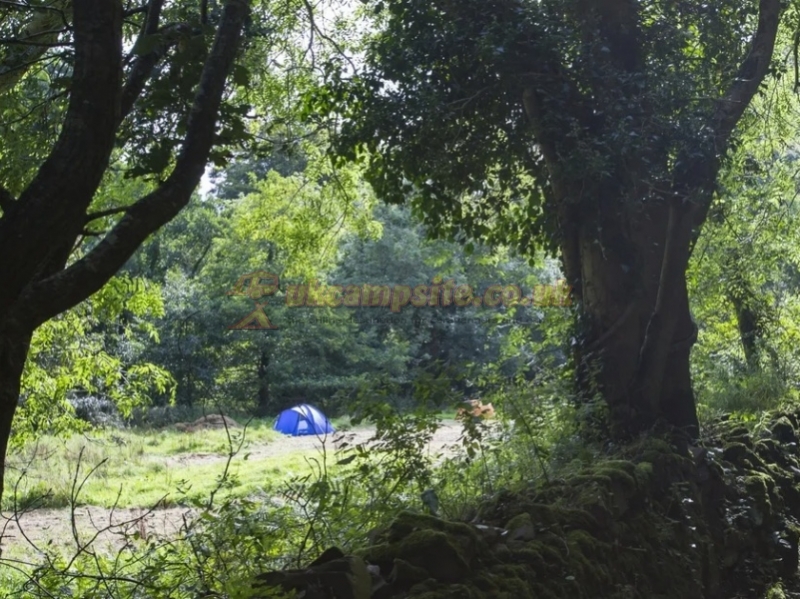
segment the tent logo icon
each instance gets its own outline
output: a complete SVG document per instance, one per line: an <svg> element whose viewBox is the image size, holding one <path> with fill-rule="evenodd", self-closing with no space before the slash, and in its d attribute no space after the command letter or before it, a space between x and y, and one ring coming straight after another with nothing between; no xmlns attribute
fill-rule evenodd
<svg viewBox="0 0 800 599"><path fill-rule="evenodd" d="M266 303L258 303L257 300L265 296L273 295L279 290L279 275L265 271L258 271L242 275L228 295L246 296L253 300L254 308L249 314L234 324L228 327L229 330L274 330L279 328L270 321L264 310Z"/></svg>

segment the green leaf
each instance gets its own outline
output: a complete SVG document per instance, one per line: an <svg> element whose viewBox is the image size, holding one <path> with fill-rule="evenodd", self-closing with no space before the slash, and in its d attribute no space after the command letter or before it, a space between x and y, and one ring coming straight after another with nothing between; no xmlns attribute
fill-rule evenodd
<svg viewBox="0 0 800 599"><path fill-rule="evenodd" d="M139 56L147 55L156 50L163 44L163 34L149 34L151 35L140 36L132 49L132 54Z"/></svg>
<svg viewBox="0 0 800 599"><path fill-rule="evenodd" d="M239 63L234 66L231 79L234 84L243 87L247 87L250 85L251 75L250 71L244 64Z"/></svg>

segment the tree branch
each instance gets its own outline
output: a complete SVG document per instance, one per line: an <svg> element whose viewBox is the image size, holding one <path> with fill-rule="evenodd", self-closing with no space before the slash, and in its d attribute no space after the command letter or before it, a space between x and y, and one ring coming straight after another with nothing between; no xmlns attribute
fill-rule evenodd
<svg viewBox="0 0 800 599"><path fill-rule="evenodd" d="M783 8L780 0L759 0L759 21L749 54L742 64L736 78L725 96L719 100L711 123L716 149L721 153L727 150L730 138L739 121L768 74L773 57L780 19Z"/></svg>
<svg viewBox="0 0 800 599"><path fill-rule="evenodd" d="M85 221L87 223L109 216L127 212L130 206L123 206L87 214Z"/></svg>
<svg viewBox="0 0 800 599"><path fill-rule="evenodd" d="M119 94L121 85L122 9L120 0L83 0L73 4L75 54L70 99L60 134L50 154L16 203L11 218L0 219L0 256L20 256L0 265L0 312L9 307L29 283L33 273L40 273L44 265L52 262L54 247L69 247L84 225L85 214L106 169L114 144L118 118Z"/></svg>
<svg viewBox="0 0 800 599"><path fill-rule="evenodd" d="M91 252L63 271L30 287L20 303L28 306L27 315L38 324L71 307L93 294L124 264L147 237L172 219L189 201L204 172L209 153L214 143L217 119L227 79L237 53L244 24L249 12L250 0L227 0L214 44L206 61L189 120L187 134L173 172L163 184L128 208L128 212Z"/></svg>
<svg viewBox="0 0 800 599"><path fill-rule="evenodd" d="M40 5L33 5L25 3L8 0L0 0L0 5L25 11L55 12L63 15L65 11L61 8L57 8L52 6Z"/></svg>
<svg viewBox="0 0 800 599"><path fill-rule="evenodd" d="M192 32L192 26L186 23L172 23L151 34L140 34L139 40L143 39L149 35L161 35L160 41L152 51L140 57L135 61L123 90L121 105L121 121L129 115L151 76L156 65L167 53L169 49L179 43L182 37ZM156 0L162 4L164 0Z"/></svg>
<svg viewBox="0 0 800 599"><path fill-rule="evenodd" d="M120 117L121 121L130 113L136 101L140 95L155 66L165 53L165 48L159 47L148 53L139 57L133 64L122 92ZM136 43L140 44L145 37L157 34L164 0L151 0L148 4L147 16L144 22Z"/></svg>

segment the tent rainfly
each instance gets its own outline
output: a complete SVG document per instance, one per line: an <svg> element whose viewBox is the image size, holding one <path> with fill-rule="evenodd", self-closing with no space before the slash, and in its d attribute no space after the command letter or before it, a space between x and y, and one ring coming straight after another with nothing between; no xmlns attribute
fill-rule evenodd
<svg viewBox="0 0 800 599"><path fill-rule="evenodd" d="M331 423L321 411L310 405L306 404L302 404L286 410L280 413L274 425L274 429L282 433L293 436L310 435L323 435L335 432Z"/></svg>

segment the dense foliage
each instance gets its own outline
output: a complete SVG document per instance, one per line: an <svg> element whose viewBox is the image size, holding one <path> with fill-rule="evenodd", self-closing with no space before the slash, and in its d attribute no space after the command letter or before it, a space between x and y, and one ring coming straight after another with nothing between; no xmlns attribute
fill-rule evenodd
<svg viewBox="0 0 800 599"><path fill-rule="evenodd" d="M586 596L591 585L628 597L630 577L653 564L624 543L641 544L691 570L685 588L721 588L713 572L732 572L730 584L766 585L795 563L799 539L794 481L800 390L800 248L797 7L794 2L623 0L369 0L363 4L226 0L148 2L27 0L0 3L0 374L0 455L11 440L3 509L10 509L9 527L40 507L61 508L71 521L75 550L36 545L22 558L0 556L0 579L31 597L248 597L254 577L267 569L304 566L332 544L348 550L370 546L375 563L410 554L403 535L441 542L446 532L474 544L475 529L441 523L438 517L498 525L515 538L505 550L476 545L480 563L533 560L486 588L558 579L547 592ZM282 409L303 402L318 405L342 427L369 425L369 441L340 437L319 456L285 455L283 468L250 462L249 438L270 445L272 418ZM86 494L111 507L193 509L169 540L149 534L145 518L133 517L111 553L81 536L75 521ZM491 403L496 422L462 417L455 447L429 452L436 428L469 398ZM189 430L195 417L221 411L245 423L204 437ZM135 491L111 490L110 443L115 445ZM176 492L144 505L159 489L149 478L174 466ZM68 473L41 474L32 463L64 452ZM672 566L650 572L642 588L658 589ZM220 464L218 470L185 467L183 454ZM428 576L412 554L401 575ZM417 522L400 510L429 513ZM203 485L185 473L203 472Z"/></svg>

